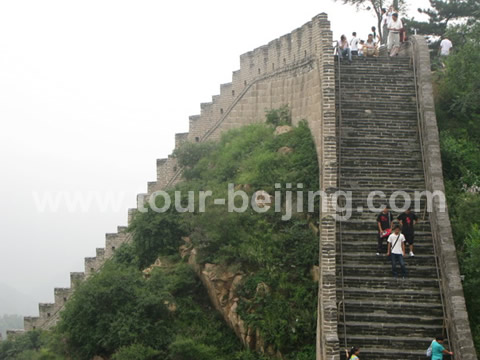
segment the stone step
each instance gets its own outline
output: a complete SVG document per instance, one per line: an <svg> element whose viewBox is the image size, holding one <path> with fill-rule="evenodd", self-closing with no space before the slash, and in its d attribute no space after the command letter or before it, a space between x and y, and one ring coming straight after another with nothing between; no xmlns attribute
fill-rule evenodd
<svg viewBox="0 0 480 360"><path fill-rule="evenodd" d="M423 303L437 303L441 301L440 297L440 293L438 289L415 289L395 288L394 284L402 282L408 283L408 280L392 280L392 283L389 289L381 289L357 288L345 287L343 292L341 288L337 290L337 296L340 300L344 296L345 299L354 299L359 300L363 299L368 300L374 298L378 300L389 301L394 302L398 301L405 302L411 302L413 306L416 302Z"/></svg>
<svg viewBox="0 0 480 360"><path fill-rule="evenodd" d="M364 276L387 276L392 273L392 269L390 263L368 264L347 263L343 265L343 269L344 275L351 276L355 275ZM420 278L427 277L436 278L437 276L436 268L433 266L409 266L408 262L406 262L406 267L409 277L414 278ZM401 278L401 273L399 265L397 263L397 271ZM408 281L408 279L404 280L397 280L400 281ZM392 277L393 280L393 274Z"/></svg>
<svg viewBox="0 0 480 360"><path fill-rule="evenodd" d="M354 194L352 198L350 199L346 210L354 210L350 214L354 215L358 213L362 214L366 211L377 209L384 206L386 203L390 204L389 199L385 200L386 199L376 198L371 201L368 200L367 197L363 197L359 198ZM409 203L399 196L400 197L393 199L395 200L395 204L399 209L406 205L414 206L417 208L416 203L412 199ZM427 204L427 200L422 198L419 202L419 208L424 210ZM347 223L347 228L353 228L362 229L354 223ZM341 205L343 200L339 198L338 204ZM370 210L369 206L373 205L375 207ZM364 217L363 214L359 216ZM355 172L351 172L352 175ZM354 220L350 218L349 220ZM393 206L393 202L391 205ZM342 203L345 204L345 202Z"/></svg>
<svg viewBox="0 0 480 360"><path fill-rule="evenodd" d="M420 324L434 326L442 328L443 326L443 317L439 316L430 316L426 315L420 316L412 315L407 311L399 314L392 314L388 315L384 312L362 313L364 312L350 313L346 314L347 322L372 323L381 323L386 321L390 321L395 324L396 323L403 323Z"/></svg>
<svg viewBox="0 0 480 360"><path fill-rule="evenodd" d="M403 314L408 314L412 316L424 316L426 315L434 317L443 317L443 310L440 303L414 303L397 301L393 302L374 299L363 300L349 299L345 299L345 308L346 314L359 312L360 308L362 313L375 313L382 312L387 318L392 315Z"/></svg>
<svg viewBox="0 0 480 360"><path fill-rule="evenodd" d="M341 167L359 167L363 169L368 168L387 167L391 167L395 169L401 169L411 167L415 169L422 169L422 160L418 158L399 157L395 159L391 159L379 158L375 159L364 157L360 157L342 156L341 163Z"/></svg>
<svg viewBox="0 0 480 360"><path fill-rule="evenodd" d="M421 350L403 349L396 349L376 347L362 347L360 355L362 359L377 360L396 360L400 359L405 360L423 360L427 359L425 354L426 352L426 348ZM340 356L340 359L344 359L346 353L343 351Z"/></svg>
<svg viewBox="0 0 480 360"><path fill-rule="evenodd" d="M375 70L384 68L393 67L397 68L410 67L412 63L408 57L399 57L391 58L386 56L380 57L361 57L353 56L352 64L345 63L341 62L341 67L348 69L358 67L371 68ZM338 60L336 57L335 61L335 65L338 66Z"/></svg>
<svg viewBox="0 0 480 360"><path fill-rule="evenodd" d="M336 62L336 68L342 73L354 73L358 70L368 71L372 73L389 73L393 72L398 73L405 72L409 72L413 73L413 69L410 63L404 62L389 62L385 61L380 63L373 64L375 63L362 62L358 60L360 59L354 57L352 64L345 62L341 62L340 68L338 66L338 62Z"/></svg>
<svg viewBox="0 0 480 360"><path fill-rule="evenodd" d="M343 120L342 124L359 120L360 119L380 119L382 122L387 123L389 122L393 125L399 123L404 123L408 122L410 124L418 124L417 110L412 108L410 109L403 109L403 111L396 109L390 109L388 112L385 108L380 110L371 108L364 108L358 109L354 105L347 107L342 107L342 114Z"/></svg>
<svg viewBox="0 0 480 360"><path fill-rule="evenodd" d="M358 186L356 179L350 179L346 178L342 179L342 183L349 188L348 189L344 189L343 186L339 187L343 190L347 190L355 194L359 194L361 196L367 196L373 191L380 191L384 193L387 197L391 196L394 192L399 191L404 191L410 194L415 194L415 192L424 192L426 187L420 186L407 186L403 185L396 187L391 186L390 184L386 184L380 181L376 182L373 186ZM420 183L420 179L418 182Z"/></svg>
<svg viewBox="0 0 480 360"><path fill-rule="evenodd" d="M368 238L364 237L358 237L353 240L342 239L343 247L344 251L350 251L350 249L354 249L361 253L369 253L376 256L377 248L377 239L375 235ZM416 235L414 247L415 257L423 255L428 256L433 256L434 254L433 244L431 239L419 239ZM391 264L389 260L385 258L385 256L387 249L387 244L385 240L383 243L383 250L382 254L376 262L377 263L381 262L387 265ZM405 259L408 266L407 260L410 260L409 256L408 259ZM386 276L391 274L389 272ZM338 252L340 249L338 246Z"/></svg>
<svg viewBox="0 0 480 360"><path fill-rule="evenodd" d="M425 353L431 342L433 337L438 336L437 333L430 334L418 337L411 336L379 335L355 334L347 333L347 342L349 346L357 346L361 348L387 348L392 350L396 353L395 357L391 357L390 359L405 359L404 356L400 357L399 353L403 351L416 351ZM342 327L339 326L339 330L340 344L344 344ZM366 352L364 352L364 358L370 359L370 357L366 358ZM420 359L425 360L426 356L424 355ZM388 357L383 357L380 359L389 359Z"/></svg>
<svg viewBox="0 0 480 360"><path fill-rule="evenodd" d="M390 84L385 84L379 83L369 86L367 90L364 84L360 84L353 82L346 84L342 84L341 88L342 92L353 93L353 89L358 91L354 94L361 95L368 97L373 97L377 96L377 94L381 96L383 94L392 92L396 94L403 94L411 96L416 96L415 86L414 84L405 86L406 85L397 86ZM337 86L336 93L338 97L339 92Z"/></svg>
<svg viewBox="0 0 480 360"><path fill-rule="evenodd" d="M416 149L416 147L404 145L404 146L399 145L397 149L396 148L394 152L390 150L383 151L381 147L376 146L372 147L365 141L356 148L348 146L344 146L345 142L342 141L341 147L338 147L338 152L341 154L342 158L359 159L376 159L380 158L385 159L399 159L397 158L408 159L414 157L417 159L421 159L420 149ZM423 168L423 165L420 167Z"/></svg>
<svg viewBox="0 0 480 360"><path fill-rule="evenodd" d="M376 129L373 134L372 131L356 129L342 129L341 134L342 140L350 138L355 138L362 137L363 139L361 143L364 144L368 144L368 141L374 141L378 139L386 139L393 138L399 143L400 143L406 140L417 140L419 135L414 131L398 130L398 131L383 129ZM377 150L373 146L367 154L372 154L372 150ZM382 155L377 152L377 158ZM397 155L394 151L391 155ZM342 141L342 150L343 148L344 142ZM358 157L362 157L362 154L359 154ZM399 156L402 158L405 156ZM403 147L404 149L408 147Z"/></svg>
<svg viewBox="0 0 480 360"><path fill-rule="evenodd" d="M344 137L360 137L378 138L382 139L392 137L398 140L397 134L402 134L402 137L407 137L413 139L418 139L418 130L416 124L412 125L413 126L408 125L401 128L400 126L392 127L388 124L383 124L379 123L375 125L371 124L367 126L355 125L351 124L346 125L345 123L338 131L343 140ZM404 150L409 150L413 153L421 154L419 146L412 149L410 148L404 148ZM377 149L369 149L372 150L376 150L378 155ZM391 148L386 151L392 151ZM368 148L364 150L369 150Z"/></svg>
<svg viewBox="0 0 480 360"><path fill-rule="evenodd" d="M354 119L354 120L346 122L343 120L342 126L337 130L341 136L347 135L352 136L349 132L360 133L365 133L371 137L372 137L372 133L377 134L377 136L382 138L387 135L392 137L392 134L402 133L404 132L408 134L413 137L418 137L418 129L417 122L413 121L409 123L401 122L392 124L391 122L383 121L369 121L371 122L363 121L358 119Z"/></svg>
<svg viewBox="0 0 480 360"><path fill-rule="evenodd" d="M349 69L352 68L371 68L375 70L385 68L391 67L400 68L407 68L411 66L411 62L409 58L401 58L377 57L361 57L353 56L352 64L341 62L341 68ZM335 59L335 65L338 66L338 59Z"/></svg>
<svg viewBox="0 0 480 360"><path fill-rule="evenodd" d="M343 255L343 259L345 264L371 264L381 262L381 263L390 264L390 260L386 257L380 257L376 256L375 252L363 252L357 251L355 247L348 247L344 245L343 248L344 252ZM420 265L436 266L435 259L432 254L417 254L413 257L409 257L407 249L407 255L405 259L406 266L422 266ZM337 249L337 264L340 264L341 257L340 252L340 247L338 244Z"/></svg>
<svg viewBox="0 0 480 360"><path fill-rule="evenodd" d="M354 63L360 63L377 67L383 66L385 64L403 64L410 63L410 58L408 57L388 57L384 56L386 57L354 57ZM335 56L335 60L337 60L337 56Z"/></svg>
<svg viewBox="0 0 480 360"><path fill-rule="evenodd" d="M360 186L364 187L372 185L372 186L371 189L377 189L381 190L383 187L396 188L400 189L404 187L413 188L420 188L425 186L424 176L413 176L406 179L396 177L389 177L375 176L375 184L371 185L373 180L371 176L357 176L354 178L346 177L344 172L342 171L342 176L340 179L340 185L341 189L346 189L350 187L354 188Z"/></svg>
<svg viewBox="0 0 480 360"><path fill-rule="evenodd" d="M392 136L388 137L378 137L373 133L369 136L354 136L342 135L341 143L342 149L347 148L350 146L355 149L358 144L368 145L372 147L372 151L378 150L378 147L382 146L390 149L393 155L396 153L397 149L401 149L403 148L410 149L414 148L419 150L418 139L415 137L409 138L405 140L399 141Z"/></svg>
<svg viewBox="0 0 480 360"><path fill-rule="evenodd" d="M344 105L355 101L356 102L371 104L372 103L400 103L407 106L416 106L417 101L415 93L408 92L404 93L400 93L397 91L392 91L384 92L380 94L372 94L368 95L366 91L360 91L356 88L348 88L348 91L342 92L342 107L347 107Z"/></svg>
<svg viewBox="0 0 480 360"><path fill-rule="evenodd" d="M377 289L394 288L415 290L416 289L439 289L439 284L437 279L427 278L411 278L407 281L393 282L391 276L385 277L377 277L379 276L372 277L350 276L343 276L343 284L347 287L360 288ZM337 286L342 287L342 279L339 275L337 278Z"/></svg>
<svg viewBox="0 0 480 360"><path fill-rule="evenodd" d="M338 115L337 113L337 131L342 134L344 128L349 127L363 129L369 129L373 130L372 132L378 128L390 128L394 131L399 131L411 129L415 129L418 130L418 119L415 111L406 111L401 115L393 115L396 120L389 119L390 115L384 111L374 111L371 109L363 109L359 110L349 109L342 112L342 124L340 127Z"/></svg>
<svg viewBox="0 0 480 360"><path fill-rule="evenodd" d="M387 113L390 111L398 111L402 110L417 111L416 102L412 101L411 102L399 101L393 101L389 99L373 99L371 98L360 101L358 99L352 98L348 96L344 96L341 103L342 107L342 113L346 110L356 110L360 109L379 110L385 111Z"/></svg>
<svg viewBox="0 0 480 360"><path fill-rule="evenodd" d="M377 229L377 219L378 213L369 211L370 219L353 219L342 221L337 222L337 225L341 225L344 233L348 231L359 231L359 234L361 234L363 230L372 230ZM420 220L414 227L415 235L425 233L429 233L431 230L431 223L427 220ZM392 218L395 223L399 223L397 218L400 214L396 212L392 212ZM379 203L384 205L385 201ZM420 214L419 217L423 216L423 214Z"/></svg>
<svg viewBox="0 0 480 360"><path fill-rule="evenodd" d="M431 337L442 332L443 325L431 325L416 323L395 323L389 318L385 318L384 321L379 323L375 322L351 322L347 321L347 336L350 334L364 334L370 336L383 336L381 337L389 336L401 338L409 338L411 337L416 338ZM343 328L343 323L341 320L338 325L340 330Z"/></svg>
<svg viewBox="0 0 480 360"><path fill-rule="evenodd" d="M364 86L364 89L368 89L380 83L384 86L388 86L397 87L405 85L408 86L415 86L413 74L402 71L394 73L386 71L378 73L373 73L369 71L362 71L360 68L358 71L349 73L343 72L340 78L342 93L344 89L348 90L348 83L354 83L360 86ZM336 80L338 88L338 74L335 80Z"/></svg>
<svg viewBox="0 0 480 360"><path fill-rule="evenodd" d="M348 221L363 221L369 222L369 229L374 229L376 225L376 220L377 212L375 211L373 212L367 209L361 209L361 211L357 208L353 208L349 207L345 209L343 207L341 208L345 210L338 215L343 216L347 213L351 215L348 220L344 219L337 219L342 222L342 229L347 230L351 228L348 226L343 226L344 223ZM424 213L423 207L418 213L422 218ZM340 227L337 223L337 229ZM393 222L398 223L398 221L396 220Z"/></svg>
<svg viewBox="0 0 480 360"><path fill-rule="evenodd" d="M366 231L364 229L356 230L349 229L342 225L340 230L340 226L337 226L338 235L342 234L342 242L348 246L354 245L356 250L356 251L369 252L372 245L377 244L378 235L378 231L376 231L376 224L373 220L371 224ZM415 234L415 247L418 251L424 247L429 247L433 246L432 236L422 231L417 230ZM427 255L432 253L426 249L419 255L424 255L427 250ZM370 249L364 251L361 249ZM386 240L384 240L384 244L386 244Z"/></svg>
<svg viewBox="0 0 480 360"><path fill-rule="evenodd" d="M342 166L342 174L347 174L352 177L361 176L371 176L374 183L377 177L385 177L396 178L403 177L403 178L424 176L423 170L414 168L402 168L390 167L386 166L374 168L365 168L354 166Z"/></svg>

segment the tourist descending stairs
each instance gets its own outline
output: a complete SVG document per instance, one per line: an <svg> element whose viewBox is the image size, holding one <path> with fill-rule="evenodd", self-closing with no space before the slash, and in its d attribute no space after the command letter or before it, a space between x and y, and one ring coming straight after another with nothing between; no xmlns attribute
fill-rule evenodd
<svg viewBox="0 0 480 360"><path fill-rule="evenodd" d="M339 145L339 189L353 192L351 209L353 213L349 220L337 222L337 294L339 321L338 330L341 349L354 346L361 347L361 359L425 359L425 352L434 337L443 334L443 310L430 225L423 211L425 204L422 200L422 210L416 214L421 218L416 230L415 257L406 256L405 260L409 275L406 280L393 278L389 259L385 256L386 246L381 256L376 256L377 234L376 213L367 211L367 197L371 191L382 191L389 197L395 191L404 191L411 195L416 191L426 190L419 136L414 72L408 57L380 58L354 58L352 65L345 62L336 65L337 83L337 109ZM387 202L378 198L373 205L379 207ZM356 211L363 206L364 212ZM399 213L393 213L395 220Z"/></svg>

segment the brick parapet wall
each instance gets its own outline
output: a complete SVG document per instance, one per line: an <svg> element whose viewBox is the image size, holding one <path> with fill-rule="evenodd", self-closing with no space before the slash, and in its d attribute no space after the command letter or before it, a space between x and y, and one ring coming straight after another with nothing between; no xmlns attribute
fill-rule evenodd
<svg viewBox="0 0 480 360"><path fill-rule="evenodd" d="M460 273L448 210L441 211L439 199L435 198L432 211L429 215L441 273L441 284L445 305L445 309L450 338L449 342L455 354L455 360L477 360L468 318ZM422 36L413 36L412 41L413 46L410 50L416 69L420 116L420 129L424 158L426 189L431 192L438 191L445 193L440 147L439 135L436 116L431 72L430 55L427 43Z"/></svg>
<svg viewBox="0 0 480 360"><path fill-rule="evenodd" d="M340 358L338 331L336 284L336 233L335 206L332 202L332 198L328 196L325 208L321 208L320 231L320 241L319 268L320 272L317 333L317 360L336 360ZM319 128L321 132L321 141L318 149L320 169L320 182L321 190L330 195L337 190L337 147L336 124L335 91L335 70L333 52L333 37L327 16L322 14L319 19L320 37L319 42L321 46L319 61L319 72L321 88L321 122Z"/></svg>

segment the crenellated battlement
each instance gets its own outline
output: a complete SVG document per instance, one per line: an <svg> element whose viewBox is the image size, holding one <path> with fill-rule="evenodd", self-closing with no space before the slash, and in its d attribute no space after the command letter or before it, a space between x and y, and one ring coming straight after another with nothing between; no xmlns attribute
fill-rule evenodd
<svg viewBox="0 0 480 360"><path fill-rule="evenodd" d="M77 288L80 283L84 280L86 276L84 272L71 272L70 275L70 287L73 289Z"/></svg>
<svg viewBox="0 0 480 360"><path fill-rule="evenodd" d="M179 133L175 134L175 149L179 148L179 147L187 141L188 141L188 133Z"/></svg>

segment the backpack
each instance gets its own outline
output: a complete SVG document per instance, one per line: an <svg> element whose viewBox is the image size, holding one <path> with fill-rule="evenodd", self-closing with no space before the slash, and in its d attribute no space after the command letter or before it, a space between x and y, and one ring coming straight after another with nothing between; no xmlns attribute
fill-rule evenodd
<svg viewBox="0 0 480 360"><path fill-rule="evenodd" d="M436 340L433 340L426 352L426 356L429 358L431 358L432 354L432 350L433 342Z"/></svg>

